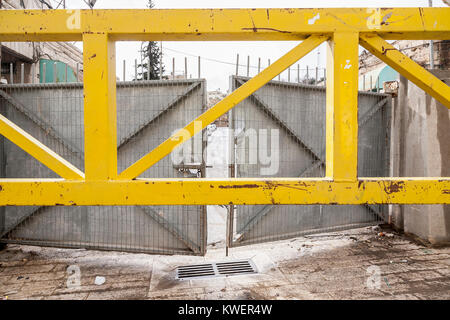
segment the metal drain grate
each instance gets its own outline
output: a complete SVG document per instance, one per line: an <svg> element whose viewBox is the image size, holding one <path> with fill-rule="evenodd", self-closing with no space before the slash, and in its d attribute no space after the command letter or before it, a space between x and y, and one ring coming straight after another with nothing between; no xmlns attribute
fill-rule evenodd
<svg viewBox="0 0 450 320"><path fill-rule="evenodd" d="M180 280L187 279L189 280L194 279L204 278L219 277L234 276L248 274L253 274L257 273L257 269L251 260L241 260L239 261L213 263L194 265L181 266L177 267L176 272L176 278Z"/></svg>

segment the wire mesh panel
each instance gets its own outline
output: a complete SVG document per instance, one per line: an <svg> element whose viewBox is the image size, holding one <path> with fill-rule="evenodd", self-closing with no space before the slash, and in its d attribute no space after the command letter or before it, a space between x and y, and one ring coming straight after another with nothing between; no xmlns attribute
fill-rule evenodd
<svg viewBox="0 0 450 320"><path fill-rule="evenodd" d="M50 246L115 250L165 254L204 254L206 243L206 214L204 206L74 206L69 207L59 206L10 206L0 208L0 233L2 242L43 245ZM150 151L171 135L173 131L180 128L203 112L205 108L205 80L175 80L171 81L142 81L122 82L117 84L117 122L118 168L120 172ZM83 84L67 84L21 85L5 85L0 87L0 106L2 114L81 170L84 170ZM189 144L163 159L140 176L150 178L200 177L205 175L203 152L205 142L202 134ZM0 137L0 173L3 178L58 178L58 176L5 138Z"/></svg>
<svg viewBox="0 0 450 320"><path fill-rule="evenodd" d="M230 116L230 128L234 133L234 163L230 175L238 177L325 177L325 126L326 92L324 87L276 81L272 81L256 92L233 109ZM287 238L306 234L364 226L383 222L388 208L382 205L260 205L253 206L239 205L231 208L230 229L228 241L230 246L235 246ZM359 112L358 175L364 177L388 176L389 164L389 147L390 99L385 94L360 93L358 98ZM234 89L246 82L249 78L239 77L232 77L231 82Z"/></svg>

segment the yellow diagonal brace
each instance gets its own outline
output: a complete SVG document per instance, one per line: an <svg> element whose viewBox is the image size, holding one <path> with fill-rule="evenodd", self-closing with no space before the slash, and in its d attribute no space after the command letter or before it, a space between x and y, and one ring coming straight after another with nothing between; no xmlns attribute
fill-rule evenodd
<svg viewBox="0 0 450 320"><path fill-rule="evenodd" d="M135 163L126 169L119 175L118 179L134 179L150 167L166 156L171 153L174 148L183 143L199 132L212 122L231 109L263 86L277 75L329 38L326 36L311 36L291 50L275 62L222 100L213 107L205 112L185 127L174 134L152 151L140 159Z"/></svg>
<svg viewBox="0 0 450 320"><path fill-rule="evenodd" d="M68 162L60 156L33 137L9 120L2 115L0 115L0 134L5 137L53 171L62 177L62 178L74 180L80 180L84 179L84 173Z"/></svg>
<svg viewBox="0 0 450 320"><path fill-rule="evenodd" d="M390 44L380 37L375 35L360 35L360 41L361 45L381 60L392 67L409 80L425 91L427 93L434 98L450 109L450 87L436 77L418 64L402 53Z"/></svg>

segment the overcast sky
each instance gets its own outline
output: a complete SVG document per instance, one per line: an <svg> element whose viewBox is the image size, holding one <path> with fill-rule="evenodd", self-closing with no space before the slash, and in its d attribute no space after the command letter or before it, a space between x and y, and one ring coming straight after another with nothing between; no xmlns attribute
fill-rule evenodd
<svg viewBox="0 0 450 320"><path fill-rule="evenodd" d="M208 83L208 90L219 89L224 92L228 90L228 77L235 72L236 54L240 55L240 64L246 64L248 55L250 57L251 75L254 75L257 70L258 57L260 57L264 68L269 60L274 61L294 46L297 42L277 42L262 41L258 42L163 42L163 62L166 68L166 73L170 73L172 69L172 58L175 58L175 66L176 74L184 73L184 58L188 57L188 74L197 77L197 56L201 55L201 77L206 78ZM313 0L220 0L154 0L157 9L162 8L284 8L288 7L292 8L351 7L427 7L429 0ZM122 70L123 60L126 60L127 68L127 80L131 80L134 74L134 59L139 58L139 49L142 43L136 42L120 42L116 44L117 62L117 76L122 80ZM130 8L146 8L147 0L97 0L95 8L121 9ZM325 61L324 44L300 60L300 69L306 69L306 64L311 68L324 67ZM81 0L66 0L66 8L87 8L86 4ZM441 0L433 0L433 6L445 6ZM246 75L246 66L242 66L239 74ZM291 73L291 80L296 77L296 71ZM280 76L287 80L287 71ZM59 0L53 0L52 3L59 2Z"/></svg>

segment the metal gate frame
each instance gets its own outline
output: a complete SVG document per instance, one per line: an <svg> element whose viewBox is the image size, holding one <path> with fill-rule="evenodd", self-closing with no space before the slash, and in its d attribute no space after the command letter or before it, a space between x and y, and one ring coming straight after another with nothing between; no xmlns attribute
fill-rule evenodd
<svg viewBox="0 0 450 320"><path fill-rule="evenodd" d="M228 207L227 226L227 243L228 247L237 247L257 243L288 238L327 231L336 231L345 229L362 227L381 223L387 212L387 206L378 208L372 204L361 204L366 210L380 219L378 221L355 223L317 229L310 229L281 234L268 235L258 238L247 239L246 233L251 231L258 223L278 205L271 204L265 206L257 212L251 220L239 231L234 222L239 215L240 206L233 205ZM278 125L280 129L288 133L296 142L313 160L309 166L302 170L298 177L307 177L310 173L319 168L325 169L325 160L318 150L314 148L298 133L283 119L273 110L270 105L263 97L264 93L255 92L248 97L252 104ZM364 96L369 97L377 97L380 99L358 117L358 126L359 131L379 112L385 109L385 119L381 124L385 129L385 134L384 138L385 142L390 141L391 111L392 98L390 94L367 92L359 92L358 97ZM326 88L321 86L279 81L271 81L265 85L278 86L295 90L308 90L326 93ZM390 147L389 143L384 143L384 160L383 167L384 174L388 175L390 166ZM241 76L236 76L232 75L230 79L231 85L231 90L234 90L252 78ZM229 173L231 177L238 177L238 171L239 164L236 163L236 153L232 151L231 154L235 156L230 166ZM231 129L235 130L234 125L235 121L244 120L236 116L236 110L234 109L229 112L228 117ZM236 149L236 136L233 145ZM240 106L240 108L245 108L245 106ZM235 237L237 233L240 237Z"/></svg>
<svg viewBox="0 0 450 320"><path fill-rule="evenodd" d="M186 246L186 250L178 249L134 247L130 244L125 248L118 248L113 245L107 245L92 243L88 241L75 244L71 241L60 241L44 239L19 239L9 236L32 219L45 214L52 206L36 206L22 216L13 224L2 230L0 225L0 242L30 244L63 247L78 247L98 249L129 251L135 252L203 255L206 253L207 218L205 206L198 206L200 218L199 223L199 231L201 242L197 244L189 239L176 223L172 223L162 215L157 212L154 207L144 206L136 206L137 210L142 212L156 224ZM180 80L162 80L117 82L117 89L138 88L142 89L149 88L185 86L179 93L175 92L171 98L157 106L158 111L140 123L136 123L135 127L129 126L131 130L117 142L118 153L138 136L168 113L181 106L185 100L197 92L201 95L201 100L198 106L198 115L206 110L206 81L202 79L182 79ZM5 106L17 112L66 150L69 158L78 160L77 165L84 162L84 155L82 150L56 130L51 123L33 112L33 108L16 97L14 93L24 90L39 92L41 90L81 90L80 97L82 96L83 83L52 83L50 84L12 84L0 85L0 98L7 102ZM195 169L199 170L200 177L205 177L205 158L202 162L194 165L188 164L173 165L174 172L180 169ZM202 155L207 143L206 139L202 137ZM122 98L119 92L118 99Z"/></svg>
<svg viewBox="0 0 450 320"><path fill-rule="evenodd" d="M60 175L63 179L1 179L0 184L0 205L168 205L209 204L363 204L382 203L427 204L450 203L450 177L432 178L366 178L357 176L357 139L358 45L360 44L450 109L450 87L393 47L385 40L396 39L427 39L450 40L450 8L335 8L330 9L240 9L124 10L1 10L0 15L0 41L83 41L84 76L85 172L79 170L4 117L0 117L0 133ZM326 178L220 179L137 179L140 174L171 152L175 147L189 139L312 50L327 40ZM294 40L302 42L275 62L128 168L118 174L116 142L115 40L170 41Z"/></svg>

